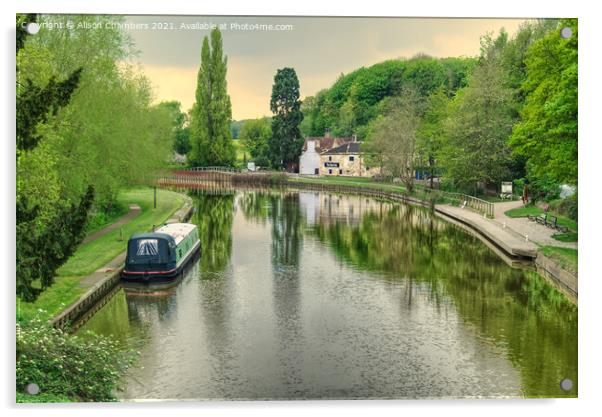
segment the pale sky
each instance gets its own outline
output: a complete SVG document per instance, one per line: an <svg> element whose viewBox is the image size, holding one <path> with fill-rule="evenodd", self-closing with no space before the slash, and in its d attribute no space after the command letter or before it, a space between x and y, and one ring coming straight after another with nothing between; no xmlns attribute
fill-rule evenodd
<svg viewBox="0 0 602 417"><path fill-rule="evenodd" d="M270 115L269 104L274 75L279 68L294 67L300 82L301 97L312 95L322 89L330 87L339 75L389 59L408 58L420 52L436 57L475 56L479 54L479 37L489 32L498 33L503 26L512 36L525 19L483 19L295 17L137 16L128 16L125 23L142 25L142 27L128 29L140 53L137 58L142 70L153 84L156 101L179 100L186 111L193 105L202 40L209 33L208 24L227 25L222 30L224 51L228 58L227 83L232 105L233 119L237 120ZM290 30L245 29L245 24L275 25L292 25Z"/></svg>

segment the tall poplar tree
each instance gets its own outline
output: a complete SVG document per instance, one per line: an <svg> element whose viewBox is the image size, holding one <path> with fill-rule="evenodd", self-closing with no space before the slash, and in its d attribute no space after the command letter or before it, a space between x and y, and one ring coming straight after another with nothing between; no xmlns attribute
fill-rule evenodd
<svg viewBox="0 0 602 417"><path fill-rule="evenodd" d="M232 165L235 160L235 151L231 136L230 125L232 118L230 97L227 93L227 83L226 79L227 67L227 57L223 55L222 40L221 32L216 28L210 33L210 40L206 37L204 38L201 52L201 62L197 78L196 101L191 112L190 137L191 150L189 156L190 164L195 166Z"/></svg>
<svg viewBox="0 0 602 417"><path fill-rule="evenodd" d="M278 70L274 80L270 106L271 110L274 114L272 121L272 135L269 141L269 157L271 162L274 167L279 167L286 166L286 163L297 162L304 142L299 126L303 119L303 115L300 109L301 105L299 98L299 82L294 68L284 68Z"/></svg>

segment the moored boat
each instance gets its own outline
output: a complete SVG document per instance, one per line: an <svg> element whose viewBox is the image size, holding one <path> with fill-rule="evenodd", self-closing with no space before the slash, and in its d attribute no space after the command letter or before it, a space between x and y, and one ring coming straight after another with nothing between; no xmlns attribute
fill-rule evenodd
<svg viewBox="0 0 602 417"><path fill-rule="evenodd" d="M193 260L200 250L200 243L197 226L187 223L174 223L165 225L151 233L146 233L134 235L128 241L126 261L122 275L122 279L129 282L140 282L157 283L173 280L179 275L189 262Z"/></svg>

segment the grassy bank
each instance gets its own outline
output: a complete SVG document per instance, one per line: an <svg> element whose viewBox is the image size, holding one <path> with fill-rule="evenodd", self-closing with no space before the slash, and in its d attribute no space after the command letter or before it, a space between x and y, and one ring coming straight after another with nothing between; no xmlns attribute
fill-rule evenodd
<svg viewBox="0 0 602 417"><path fill-rule="evenodd" d="M128 189L120 193L118 197L118 203L126 206L130 204L138 204L141 208L141 214L136 217L122 227L123 233L123 239L121 239L119 230L115 230L91 242L81 245L73 255L57 272L57 276L53 285L45 290L34 303L22 302L18 300L17 312L19 320L28 320L34 316L38 310L45 310L45 315L49 318L57 314L64 308L79 298L87 290L78 284L83 277L99 269L116 257L126 249L127 240L130 235L151 230L152 226L161 224L171 217L183 204L185 200L183 195L166 190L157 189L157 208L153 209L153 190L150 188Z"/></svg>
<svg viewBox="0 0 602 417"><path fill-rule="evenodd" d="M76 252L58 271L58 276L80 276L90 274L109 262L126 249L127 239L133 234L151 230L152 226L164 223L184 203L184 199L180 194L162 189L157 189L157 208L153 209L153 190L149 188L142 188L123 191L117 198L120 204L138 204L141 208L141 214L122 227L122 236L119 228L95 240L80 246Z"/></svg>
<svg viewBox="0 0 602 417"><path fill-rule="evenodd" d="M540 248L541 252L548 257L558 262L558 264L569 271L576 274L578 271L578 251L577 249L549 246L544 246Z"/></svg>

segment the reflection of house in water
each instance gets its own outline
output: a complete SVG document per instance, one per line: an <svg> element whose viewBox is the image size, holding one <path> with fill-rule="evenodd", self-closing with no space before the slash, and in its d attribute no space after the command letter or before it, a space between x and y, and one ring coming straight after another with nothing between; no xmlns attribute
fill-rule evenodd
<svg viewBox="0 0 602 417"><path fill-rule="evenodd" d="M308 225L323 224L330 224L338 222L349 225L358 225L364 215L370 212L379 212L383 209L388 210L393 204L360 196L348 195L340 195L310 191L299 191L299 197L300 209L304 216Z"/></svg>

